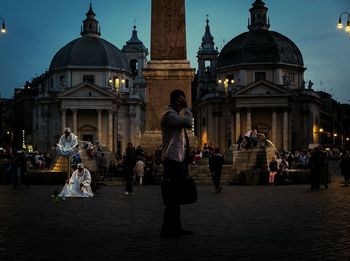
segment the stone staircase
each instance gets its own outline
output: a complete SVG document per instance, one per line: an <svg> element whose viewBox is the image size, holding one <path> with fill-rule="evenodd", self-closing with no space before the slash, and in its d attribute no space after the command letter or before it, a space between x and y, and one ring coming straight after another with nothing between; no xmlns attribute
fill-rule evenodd
<svg viewBox="0 0 350 261"><path fill-rule="evenodd" d="M58 156L56 161L52 169L50 170L53 172L68 172L68 159L61 156Z"/></svg>
<svg viewBox="0 0 350 261"><path fill-rule="evenodd" d="M209 165L191 165L189 168L189 175L193 177L197 184L213 184L212 177L209 169ZM231 183L233 178L234 178L234 173L232 167L232 165L223 165L223 167L221 177L221 184L227 184Z"/></svg>
<svg viewBox="0 0 350 261"><path fill-rule="evenodd" d="M95 159L89 160L86 149L85 148L85 142L83 141L79 141L79 145L80 147L79 152L82 162L87 169L92 173L98 173L98 167ZM56 161L52 169L50 170L53 172L68 172L68 161L65 157L58 156ZM104 145L100 145L101 151L102 152L104 153L106 158L107 158L107 170L110 163L110 162L114 157L113 153L109 149L108 147Z"/></svg>

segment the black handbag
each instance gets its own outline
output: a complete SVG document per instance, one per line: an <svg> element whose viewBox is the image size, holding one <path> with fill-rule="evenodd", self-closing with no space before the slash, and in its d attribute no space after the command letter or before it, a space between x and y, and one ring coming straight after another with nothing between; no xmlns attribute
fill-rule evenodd
<svg viewBox="0 0 350 261"><path fill-rule="evenodd" d="M181 186L181 191L177 192L173 191L175 189L172 185L170 180L168 179L163 179L161 183L161 189L163 201L164 204L167 205L176 203L177 204L190 204L196 202L198 198L196 184L193 178L189 176L187 176L183 181L182 188ZM176 196L174 198L174 195L178 195Z"/></svg>
<svg viewBox="0 0 350 261"><path fill-rule="evenodd" d="M181 196L181 204L191 204L196 202L198 198L198 195L195 181L191 176L187 176L184 180L183 186L183 190Z"/></svg>

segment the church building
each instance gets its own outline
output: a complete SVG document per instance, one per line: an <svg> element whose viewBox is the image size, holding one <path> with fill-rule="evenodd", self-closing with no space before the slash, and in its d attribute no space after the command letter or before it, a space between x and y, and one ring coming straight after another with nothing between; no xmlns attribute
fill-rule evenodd
<svg viewBox="0 0 350 261"><path fill-rule="evenodd" d="M35 145L34 149L44 151L57 142L65 127L70 127L72 132L84 141L99 142L107 146L113 152L124 151L128 142L139 144L144 127L145 117L145 97L146 83L141 72L147 63L148 50L138 38L135 25L130 39L121 50L101 37L99 23L95 18L95 14L90 3L90 7L87 13L81 29L80 37L71 41L59 50L52 59L48 72L33 80L31 88L37 90L33 103L32 113L33 129L30 137L31 143Z"/></svg>
<svg viewBox="0 0 350 261"><path fill-rule="evenodd" d="M220 52L215 48L214 39L210 31L208 18L201 46L197 54L198 62L198 72L193 86L194 92L193 99L198 139L201 146L205 143L220 147L222 151L227 151L232 144L236 142L240 134L244 135L249 129L256 128L275 144L279 150L299 150L307 148L309 144L319 144L320 112L321 101L318 94L311 88L312 83L305 87L304 74L305 69L302 54L294 42L282 34L269 30L270 24L267 13L268 9L263 1L256 0L250 9L250 18L248 22L248 31L236 36L225 45Z"/></svg>

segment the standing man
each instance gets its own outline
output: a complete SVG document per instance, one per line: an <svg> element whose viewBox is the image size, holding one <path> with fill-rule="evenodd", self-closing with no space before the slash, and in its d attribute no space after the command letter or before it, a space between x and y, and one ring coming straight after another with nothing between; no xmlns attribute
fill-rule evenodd
<svg viewBox="0 0 350 261"><path fill-rule="evenodd" d="M212 173L212 177L214 184L216 193L220 193L222 189L221 185L220 187L220 183L221 177L222 167L224 163L224 158L222 154L221 155L220 150L217 146L217 148L215 148L214 153L209 159L209 166L210 170Z"/></svg>
<svg viewBox="0 0 350 261"><path fill-rule="evenodd" d="M131 142L130 141L127 145L126 151L124 159L124 167L126 179L126 190L124 194L125 196L133 195L133 189L132 185L134 177L134 168L136 164L137 160L136 151Z"/></svg>
<svg viewBox="0 0 350 261"><path fill-rule="evenodd" d="M168 198L163 200L165 203L164 219L161 229L161 237L177 237L183 235L188 235L193 234L193 231L184 230L181 226L181 219L180 210L182 189L184 178L188 175L189 153L189 143L185 128L190 129L192 126L192 115L191 111L187 106L184 92L180 90L173 90L170 95L170 105L168 105L167 109L163 114L161 119L162 139L162 155L164 170L164 174L163 179L169 184L168 189L170 190L163 194L167 194Z"/></svg>
<svg viewBox="0 0 350 261"><path fill-rule="evenodd" d="M323 161L322 154L319 147L315 147L313 153L312 153L310 158L311 170L311 189L314 190L319 190L320 188L320 184L321 174L323 166Z"/></svg>

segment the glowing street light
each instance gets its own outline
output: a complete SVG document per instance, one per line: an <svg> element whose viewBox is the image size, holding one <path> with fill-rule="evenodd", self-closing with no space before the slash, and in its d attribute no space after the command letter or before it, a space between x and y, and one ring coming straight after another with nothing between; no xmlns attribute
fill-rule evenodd
<svg viewBox="0 0 350 261"><path fill-rule="evenodd" d="M0 16L0 20L2 20L2 24L1 33L6 33L6 29L5 20L1 17Z"/></svg>
<svg viewBox="0 0 350 261"><path fill-rule="evenodd" d="M350 37L350 13L346 12L344 12L340 14L337 26L338 29L342 29L343 27L342 21L342 17L343 15L347 15L347 20L346 24L345 31L348 32L348 33Z"/></svg>
<svg viewBox="0 0 350 261"><path fill-rule="evenodd" d="M229 85L233 85L235 81L232 79L230 81L227 77L223 82L221 79L218 80L218 85L221 85L223 83L223 86L226 94L228 93Z"/></svg>

